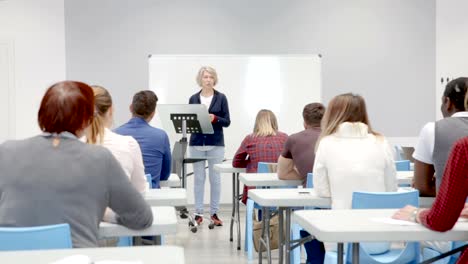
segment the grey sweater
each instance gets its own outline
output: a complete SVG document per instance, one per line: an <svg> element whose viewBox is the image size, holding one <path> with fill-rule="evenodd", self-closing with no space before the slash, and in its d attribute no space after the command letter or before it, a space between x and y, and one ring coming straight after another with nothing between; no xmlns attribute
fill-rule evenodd
<svg viewBox="0 0 468 264"><path fill-rule="evenodd" d="M142 196L132 185L119 164L108 150L102 147L83 143L75 138L60 138L60 144L56 147L52 146L52 137L37 136L28 139L3 143L0 147L0 226L7 227L20 227L66 223L70 224L72 235L73 247L97 247L98 227L107 206L118 214L117 222L132 229L142 229L151 225L153 220L151 209Z"/></svg>

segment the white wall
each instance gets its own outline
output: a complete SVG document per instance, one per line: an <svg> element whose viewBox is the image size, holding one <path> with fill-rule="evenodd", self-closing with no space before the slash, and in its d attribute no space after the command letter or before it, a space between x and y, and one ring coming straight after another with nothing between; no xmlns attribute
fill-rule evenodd
<svg viewBox="0 0 468 264"><path fill-rule="evenodd" d="M253 0L175 0L171 1L163 0L65 0L67 77L101 85L108 88L113 96L116 109L115 116L117 125L127 121L130 116L128 109L132 95L139 90L148 89L148 54L322 54L322 98L325 103L337 94L350 91L362 94L367 100L370 117L375 129L390 137L415 137L426 122L434 120L435 60L435 0L297 0L291 1ZM230 176L226 174L223 178L222 203L230 203ZM232 112L238 106L231 105Z"/></svg>
<svg viewBox="0 0 468 264"><path fill-rule="evenodd" d="M437 87L436 91L435 100L437 112L436 113L436 118L439 119L443 117L440 111L441 99L446 83L446 78L452 79L463 76L468 78L468 16L465 14L468 9L468 1L464 0L437 0L436 31L436 80ZM445 81L441 84L441 78Z"/></svg>
<svg viewBox="0 0 468 264"><path fill-rule="evenodd" d="M13 83L9 90L14 92L12 96L14 109L10 109L14 121L13 138L22 138L31 136L40 132L37 123L37 113L41 99L46 89L52 84L65 78L65 37L64 0L5 0L0 2L0 41L12 43L13 51ZM4 130L11 128L4 128L5 124L0 124Z"/></svg>

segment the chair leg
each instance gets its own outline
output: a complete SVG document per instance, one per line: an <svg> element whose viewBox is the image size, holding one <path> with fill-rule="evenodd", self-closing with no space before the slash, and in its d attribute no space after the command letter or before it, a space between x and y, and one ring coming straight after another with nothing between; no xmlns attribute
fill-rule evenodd
<svg viewBox="0 0 468 264"><path fill-rule="evenodd" d="M253 258L253 219L254 205L254 201L248 198L247 202L245 227L246 231L245 238L245 249L247 252L247 257L250 262Z"/></svg>
<svg viewBox="0 0 468 264"><path fill-rule="evenodd" d="M298 264L300 263L301 255L301 250L300 252L301 246L299 246L294 249L293 249L292 253L290 257L290 263L294 264ZM297 240L301 238L300 233L300 226L296 224L294 224L291 226L292 230L291 232L292 236L292 241Z"/></svg>

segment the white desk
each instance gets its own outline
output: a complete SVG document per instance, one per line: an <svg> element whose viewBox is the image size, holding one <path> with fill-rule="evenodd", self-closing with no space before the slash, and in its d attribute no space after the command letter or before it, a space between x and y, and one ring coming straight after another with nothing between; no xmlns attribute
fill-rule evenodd
<svg viewBox="0 0 468 264"><path fill-rule="evenodd" d="M147 191L143 194L145 201L151 206L183 206L187 205L187 197L186 190L179 188L166 188L164 189L151 189Z"/></svg>
<svg viewBox="0 0 468 264"><path fill-rule="evenodd" d="M135 236L156 236L168 234L172 234L176 233L177 221L176 213L174 207L152 207L153 217L153 225L145 229L140 230L136 230L130 229L124 226L113 223L101 222L99 228L99 237L102 238L110 237Z"/></svg>
<svg viewBox="0 0 468 264"><path fill-rule="evenodd" d="M243 183L248 186L261 187L277 187L284 186L282 187L291 186L298 186L302 185L302 180L281 180L278 178L277 173L240 173L239 180Z"/></svg>
<svg viewBox="0 0 468 264"><path fill-rule="evenodd" d="M240 196L239 177L239 173L243 173L247 170L244 168L234 168L231 163L221 163L214 165L214 170L223 173L232 173L232 213L230 227L230 241L233 242L233 226L235 221L237 224L237 249L240 250L241 248L241 230L240 223L239 202Z"/></svg>
<svg viewBox="0 0 468 264"><path fill-rule="evenodd" d="M87 255L93 263L97 261L107 260L130 261L140 261L145 264L154 263L160 260L165 263L172 264L184 264L184 248L173 246L147 246L145 247L125 247L103 248L90 248L51 250L17 251L4 251L0 252L0 257L1 263L32 264L48 264L73 255Z"/></svg>
<svg viewBox="0 0 468 264"><path fill-rule="evenodd" d="M302 188L304 189L257 189L249 190L249 198L253 200L258 204L268 210L271 207L279 207L279 237L282 237L283 232L282 217L283 213L285 213L285 226L286 228L284 245L286 254L285 255L286 263L289 263L290 259L290 227L291 213L293 208L310 206L315 207L327 208L331 206L331 199L318 197L314 189ZM432 204L435 198L429 197L420 197L419 202L421 207L430 207ZM280 264L282 261L282 249L281 245L279 250L280 258ZM398 190L402 192L410 190L405 188L401 188Z"/></svg>
<svg viewBox="0 0 468 264"><path fill-rule="evenodd" d="M181 185L181 180L176 173L171 173L168 179L164 181L160 181L160 187L180 187Z"/></svg>
<svg viewBox="0 0 468 264"><path fill-rule="evenodd" d="M397 171L397 177L398 185L411 185L412 183L413 178L414 174L414 171Z"/></svg>
<svg viewBox="0 0 468 264"><path fill-rule="evenodd" d="M285 236L285 240L281 242L279 249L279 263L283 263L283 249L285 246L285 255L286 263L290 263L290 253L291 249L290 242L290 229L291 213L293 208L308 206L321 207L330 207L332 199L319 197L315 192L314 189L303 189L257 189L249 190L249 198L253 200L265 209L265 219L264 224L266 234L270 234L269 227L269 207L279 207L279 238L283 237L283 226L286 228ZM283 215L285 211L285 224L284 226L283 223ZM262 252L259 250L259 259L261 259ZM269 255L269 259L271 263L271 256ZM267 235L267 240L270 238ZM269 253L269 249L267 247L268 253ZM269 242L266 243L268 246Z"/></svg>
<svg viewBox="0 0 468 264"><path fill-rule="evenodd" d="M468 222L458 222L452 230L443 233L432 231L420 225L395 225L378 222L371 218L391 217L398 209L373 209L361 210L355 209L353 210L308 210L294 211L292 220L304 228L308 232L313 235L319 240L325 242L333 242L338 243L349 242L353 243L353 263L358 263L359 253L359 242L376 242L384 240L392 242L399 241L461 241L468 240Z"/></svg>

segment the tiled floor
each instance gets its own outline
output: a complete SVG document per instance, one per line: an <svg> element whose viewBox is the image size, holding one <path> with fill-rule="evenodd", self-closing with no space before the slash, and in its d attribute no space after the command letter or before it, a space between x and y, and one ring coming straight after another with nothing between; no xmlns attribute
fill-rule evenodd
<svg viewBox="0 0 468 264"><path fill-rule="evenodd" d="M187 264L206 264L215 263L219 264L250 263L258 263L257 254L255 251L253 261L249 262L244 248L245 208L241 206L241 233L242 239L241 246L241 250L237 250L236 235L233 242L229 242L230 221L231 209L230 205L222 206L218 216L223 220L224 224L222 227L216 227L211 230L208 227L209 219L206 218L196 233L192 233L189 229L187 219L179 219L179 223L176 235L166 237L166 245L177 245L183 247L185 252L185 259ZM278 252L274 249L272 256L273 263L278 263ZM206 212L205 217L210 217Z"/></svg>

